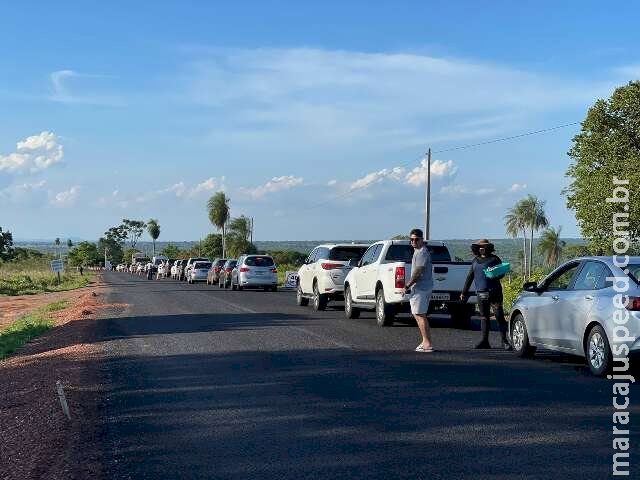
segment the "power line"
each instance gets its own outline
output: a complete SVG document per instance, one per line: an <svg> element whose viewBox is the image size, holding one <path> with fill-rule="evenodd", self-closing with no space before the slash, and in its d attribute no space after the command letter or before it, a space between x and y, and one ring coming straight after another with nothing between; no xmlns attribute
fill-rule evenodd
<svg viewBox="0 0 640 480"><path fill-rule="evenodd" d="M482 142L453 147L432 152L432 154L436 154L466 149L474 148L490 144L508 141L529 136L541 134L580 124L582 122L573 122L543 129L527 132L520 134L486 141ZM348 190L326 201L311 206L304 209L314 209L328 204L334 201L348 196L371 185L371 183L368 183ZM399 165L381 175L376 181L387 177L395 173L394 170L399 167L405 168L425 158L425 154Z"/></svg>

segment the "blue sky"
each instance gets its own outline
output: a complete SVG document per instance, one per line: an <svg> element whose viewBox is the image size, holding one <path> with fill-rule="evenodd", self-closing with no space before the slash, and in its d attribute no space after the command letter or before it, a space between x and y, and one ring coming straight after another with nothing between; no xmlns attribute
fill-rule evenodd
<svg viewBox="0 0 640 480"><path fill-rule="evenodd" d="M22 2L3 6L0 15L0 225L19 238L81 237L93 240L124 218L159 218L163 240L194 240L212 231L204 206L209 195L223 188L231 198L232 214L255 217L255 237L262 240L340 238L383 238L423 224L423 154L430 146L434 151L579 121L597 98L609 96L615 87L640 77L638 20L640 8L628 2L537 2L533 4L458 2L283 2L109 2ZM530 192L546 200L549 220L569 237L580 233L561 195L574 126L518 140L433 155L432 238L504 237L503 215L509 206Z"/></svg>

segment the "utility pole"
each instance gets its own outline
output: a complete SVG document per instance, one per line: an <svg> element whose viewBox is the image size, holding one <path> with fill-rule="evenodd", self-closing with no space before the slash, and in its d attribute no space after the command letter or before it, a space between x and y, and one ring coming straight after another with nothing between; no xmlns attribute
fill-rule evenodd
<svg viewBox="0 0 640 480"><path fill-rule="evenodd" d="M253 241L253 233L254 223L254 219L255 218L251 217L250 224L250 242L252 245Z"/></svg>
<svg viewBox="0 0 640 480"><path fill-rule="evenodd" d="M424 234L425 236L425 240L430 240L430 180L431 176L430 172L431 158L431 148L429 148L427 154L427 164L426 187L425 210L425 230Z"/></svg>

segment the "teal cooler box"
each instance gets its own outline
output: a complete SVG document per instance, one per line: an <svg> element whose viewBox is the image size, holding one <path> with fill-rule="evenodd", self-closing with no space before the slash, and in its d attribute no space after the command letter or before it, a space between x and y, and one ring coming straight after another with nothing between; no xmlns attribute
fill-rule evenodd
<svg viewBox="0 0 640 480"><path fill-rule="evenodd" d="M492 267L487 268L483 270L486 277L492 279L500 277L505 275L510 272L510 262L504 262L499 265Z"/></svg>

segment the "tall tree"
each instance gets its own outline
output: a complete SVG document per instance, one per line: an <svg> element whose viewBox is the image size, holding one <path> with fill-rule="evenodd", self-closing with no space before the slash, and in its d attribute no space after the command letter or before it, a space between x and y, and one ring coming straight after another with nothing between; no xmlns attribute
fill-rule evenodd
<svg viewBox="0 0 640 480"><path fill-rule="evenodd" d="M504 218L505 220L506 233L515 239L521 232L523 239L523 278L526 278L527 274L527 252L526 229L527 225L522 200L521 200L508 210Z"/></svg>
<svg viewBox="0 0 640 480"><path fill-rule="evenodd" d="M533 237L535 232L547 227L549 223L544 208L546 202L539 200L536 196L528 195L522 202L522 208L525 220L526 226L530 233L529 248L528 279L531 276L533 264Z"/></svg>
<svg viewBox="0 0 640 480"><path fill-rule="evenodd" d="M85 266L98 265L103 258L97 247L94 243L84 241L80 243L72 250L68 253L68 259L71 266Z"/></svg>
<svg viewBox="0 0 640 480"><path fill-rule="evenodd" d="M146 225L144 221L137 220L123 219L122 222L121 228L126 234L129 240L131 248L135 248L138 240L142 235L144 231Z"/></svg>
<svg viewBox="0 0 640 480"><path fill-rule="evenodd" d="M224 192L220 191L211 196L207 203L208 214L210 222L220 230L222 230L222 256L226 257L226 241L225 237L226 231L226 225L230 216L229 199Z"/></svg>
<svg viewBox="0 0 640 480"><path fill-rule="evenodd" d="M70 238L69 240L68 238L67 242L67 246L69 250L70 249L73 247L73 243Z"/></svg>
<svg viewBox="0 0 640 480"><path fill-rule="evenodd" d="M12 233L8 231L3 232L2 227L0 227L0 260L7 261L11 260L14 254L13 241Z"/></svg>
<svg viewBox="0 0 640 480"><path fill-rule="evenodd" d="M231 256L236 257L242 254L250 254L258 252L256 248L249 240L251 234L251 220L245 216L240 216L230 220L228 224L227 242L226 243L228 252Z"/></svg>
<svg viewBox="0 0 640 480"><path fill-rule="evenodd" d="M147 223L147 230L149 234L152 239L153 245L153 256L155 256L155 243L160 234L160 227L158 222L157 219L150 219Z"/></svg>
<svg viewBox="0 0 640 480"><path fill-rule="evenodd" d="M640 81L633 81L615 90L610 98L606 100L600 99L590 108L578 134L573 138L573 146L568 153L573 162L565 174L571 179L571 183L563 192L567 199L567 206L575 211L576 218L583 236L590 241L593 250L611 252L614 238L626 236L630 242L637 242L640 238L640 158ZM628 190L631 201L625 204L605 201L613 197L614 177L621 181L628 181L628 185L618 185ZM613 222L629 222L619 226L627 235L615 234Z"/></svg>
<svg viewBox="0 0 640 480"><path fill-rule="evenodd" d="M182 251L176 246L172 244L167 244L163 249L161 253L169 258L176 259L180 258Z"/></svg>
<svg viewBox="0 0 640 480"><path fill-rule="evenodd" d="M538 249L544 260L545 265L552 267L556 267L558 264L563 253L564 247L566 246L566 242L560 238L562 227L558 227L558 230L551 227L544 230L540 238L540 241L538 245Z"/></svg>

